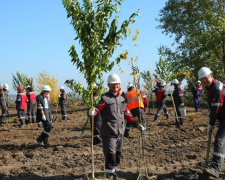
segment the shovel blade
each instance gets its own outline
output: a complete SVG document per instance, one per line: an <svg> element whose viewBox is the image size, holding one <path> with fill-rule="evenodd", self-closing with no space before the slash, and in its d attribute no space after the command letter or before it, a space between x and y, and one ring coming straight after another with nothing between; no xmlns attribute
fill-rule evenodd
<svg viewBox="0 0 225 180"><path fill-rule="evenodd" d="M210 176L203 173L198 176L198 180L210 180Z"/></svg>

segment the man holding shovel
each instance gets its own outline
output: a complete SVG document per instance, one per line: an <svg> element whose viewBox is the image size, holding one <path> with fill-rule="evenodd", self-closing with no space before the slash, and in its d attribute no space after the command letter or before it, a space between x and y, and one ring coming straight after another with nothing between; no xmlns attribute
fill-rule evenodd
<svg viewBox="0 0 225 180"><path fill-rule="evenodd" d="M216 119L219 121L220 125L216 134L214 144L214 151L210 169L209 167L204 169L204 173L219 179L219 175L221 171L225 156L225 112L224 99L225 89L223 83L213 78L212 72L209 68L205 67L202 67L198 72L198 74L199 78L208 91L207 96L207 100L209 105L210 111L209 117L210 119L207 128L207 133L211 133L216 121Z"/></svg>
<svg viewBox="0 0 225 180"><path fill-rule="evenodd" d="M183 125L183 118L181 112L181 107L185 106L184 105L184 93L182 89L180 88L180 84L178 80L177 79L173 79L171 83L172 84L174 85L174 90L172 94L176 110L177 115L178 117L176 118L176 122L175 124L179 126L179 125Z"/></svg>
<svg viewBox="0 0 225 180"><path fill-rule="evenodd" d="M162 87L157 91L156 96L156 97L158 108L156 115L155 113L154 121L159 121L158 118L163 111L164 111L164 114L168 120L170 117L168 113L167 108L165 102L166 104L166 99L167 95L166 90L166 82L162 81L160 85Z"/></svg>

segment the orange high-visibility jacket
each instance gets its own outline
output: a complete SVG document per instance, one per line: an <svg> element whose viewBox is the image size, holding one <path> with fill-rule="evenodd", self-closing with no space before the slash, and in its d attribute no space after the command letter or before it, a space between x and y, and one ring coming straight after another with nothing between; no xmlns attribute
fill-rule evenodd
<svg viewBox="0 0 225 180"><path fill-rule="evenodd" d="M129 92L128 92L126 97L127 99L128 109L131 110L138 107L144 108L143 100L142 93L141 95L139 89L138 91L135 89L134 89L132 90ZM136 95L139 95L139 99L141 100L138 100L138 96Z"/></svg>

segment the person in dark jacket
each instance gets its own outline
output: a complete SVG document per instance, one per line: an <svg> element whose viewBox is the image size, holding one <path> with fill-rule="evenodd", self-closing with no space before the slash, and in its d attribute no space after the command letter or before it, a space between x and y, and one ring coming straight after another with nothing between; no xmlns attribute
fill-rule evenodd
<svg viewBox="0 0 225 180"><path fill-rule="evenodd" d="M8 91L9 87L8 84L4 84L2 89L0 86L0 103L2 110L2 112L0 124L4 124L6 123L5 119L7 114L8 100Z"/></svg>
<svg viewBox="0 0 225 180"><path fill-rule="evenodd" d="M61 94L59 96L59 104L61 107L62 120L65 120L66 122L67 118L66 108L67 100L67 95L66 94L63 86L61 86L59 90L60 90Z"/></svg>
<svg viewBox="0 0 225 180"><path fill-rule="evenodd" d="M159 79L156 80L156 85L153 87L156 88L152 91L155 93L156 96L158 90L160 89L161 85L161 80Z"/></svg>
<svg viewBox="0 0 225 180"><path fill-rule="evenodd" d="M20 122L20 126L21 128L25 126L26 126L25 121L25 111L27 108L27 97L25 93L23 93L23 89L21 86L17 88L17 92L18 92L15 103L16 103L16 108L18 116Z"/></svg>
<svg viewBox="0 0 225 180"><path fill-rule="evenodd" d="M163 111L164 111L164 114L168 120L170 117L168 113L167 108L165 102L166 104L166 99L167 95L166 90L166 84L163 80L161 83L161 87L157 92L156 97L158 108L157 112L155 116L154 121L159 121L158 118Z"/></svg>
<svg viewBox="0 0 225 180"><path fill-rule="evenodd" d="M198 112L199 110L200 103L200 99L203 94L203 89L201 85L201 81L197 81L196 84L196 86L193 86L191 90L193 94L194 103L195 107L195 111Z"/></svg>
<svg viewBox="0 0 225 180"><path fill-rule="evenodd" d="M99 102L96 106L97 110L96 108L94 112L89 112L91 116L93 114L101 113L102 120L101 133L102 139L103 149L105 160L105 172L107 178L113 178L113 180L117 180L116 169L119 164L122 150L123 136L125 128L124 118L130 123L135 125L139 130L143 132L145 130L144 126L140 125L137 121L134 121L134 119L128 110L126 102L124 97L118 94L120 87L120 79L118 75L113 73L108 78L108 83L109 91L101 96L101 100Z"/></svg>
<svg viewBox="0 0 225 180"><path fill-rule="evenodd" d="M205 67L202 67L198 72L199 79L200 79L202 83L206 88L208 92L207 93L207 99L209 106L210 109L209 120L207 128L207 133L211 132L217 120L219 121L220 125L217 131L214 142L214 151L212 160L210 168L205 168L204 171L207 174L214 177L219 178L219 175L221 171L224 162L225 154L225 106L224 102L225 92L224 84L221 82L213 78L212 72L209 68Z"/></svg>
<svg viewBox="0 0 225 180"><path fill-rule="evenodd" d="M49 95L49 93L51 90L50 86L46 85L45 84L42 88L42 91L40 95L37 100L37 117L38 121L42 121L43 127L44 125L44 130L38 138L36 139L39 144L44 143L44 146L50 146L50 144L48 140L52 127L52 118L51 103Z"/></svg>
<svg viewBox="0 0 225 180"><path fill-rule="evenodd" d="M176 110L178 118L177 116L176 121L175 125L176 124L177 125L183 125L183 118L181 113L181 109L184 105L184 93L182 89L180 88L180 84L178 80L177 79L173 79L175 80L172 80L172 84L174 85L174 90L172 94Z"/></svg>
<svg viewBox="0 0 225 180"><path fill-rule="evenodd" d="M36 96L34 92L33 93L33 88L31 86L27 86L26 89L26 93L28 101L27 113L28 117L28 123L35 123L36 121L36 115L35 111L36 101Z"/></svg>

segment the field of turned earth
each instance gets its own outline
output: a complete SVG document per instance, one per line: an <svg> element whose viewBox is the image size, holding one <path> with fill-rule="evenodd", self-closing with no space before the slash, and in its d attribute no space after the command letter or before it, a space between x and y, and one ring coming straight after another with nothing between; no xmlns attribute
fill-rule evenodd
<svg viewBox="0 0 225 180"><path fill-rule="evenodd" d="M91 139L90 124L89 122L82 136L81 134L82 128L86 121L86 111L84 106L68 106L68 121L60 121L60 113L57 114L57 120L53 122L54 126L49 139L51 146L46 148L36 143L36 139L43 130L37 130L37 124L30 124L23 128L18 127L19 124L15 109L11 107L7 119L7 124L0 126L0 179L36 180L43 179L55 180L60 179L69 179L85 180L91 178ZM150 177L155 176L155 179L164 180L164 179L185 180L196 179L201 172L204 164L207 142L206 126L208 121L208 109L203 109L199 112L195 112L193 107L187 108L187 117L185 117L184 124L180 129L174 125L174 115L173 108L168 109L173 118L167 120L164 116L160 116L160 122L153 122L156 109L152 110L146 112L147 124L147 131L145 141L145 148L144 152L147 165L147 169ZM137 163L140 163L139 171L144 172L145 168L143 160L138 160L139 154L139 133L134 127L131 131L131 138L124 138L123 156L117 171L119 179L134 180L138 178L137 167ZM104 177L104 160L101 146L94 146L95 170L95 176L98 178ZM225 179L224 168L219 179ZM212 134L214 139L217 126ZM211 148L210 159L212 154L212 144Z"/></svg>

